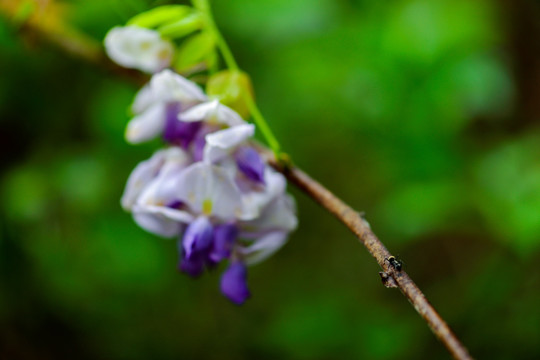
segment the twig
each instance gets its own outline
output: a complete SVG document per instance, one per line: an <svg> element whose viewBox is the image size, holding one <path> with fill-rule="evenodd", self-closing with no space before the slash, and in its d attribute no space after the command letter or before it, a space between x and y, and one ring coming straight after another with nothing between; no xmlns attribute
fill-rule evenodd
<svg viewBox="0 0 540 360"><path fill-rule="evenodd" d="M327 189L300 169L295 167L283 168L274 160L270 160L272 165L282 172L288 179L292 183L340 220L344 225L352 231L375 259L383 270L381 277L386 287L398 287L420 315L424 319L435 334L455 359L472 359L467 350L461 343L410 277L404 271L396 269L388 259L392 255L372 231L369 224L362 216ZM268 150L266 155L271 155Z"/></svg>
<svg viewBox="0 0 540 360"><path fill-rule="evenodd" d="M467 350L456 337L445 322L428 301L422 292L405 272L397 268L388 260L391 255L384 245L373 233L368 222L357 212L323 186L297 167L291 166L284 167L276 161L272 153L267 149L259 147L272 165L286 176L288 180L309 196L336 217L357 236L360 241L375 259L383 270L380 274L384 285L388 287L398 287L454 358L461 360L472 359ZM26 23L23 28L67 53L130 79L138 84L142 83L147 78L139 73L122 68L109 61L104 55L98 44L71 32L60 33L50 31L33 23Z"/></svg>

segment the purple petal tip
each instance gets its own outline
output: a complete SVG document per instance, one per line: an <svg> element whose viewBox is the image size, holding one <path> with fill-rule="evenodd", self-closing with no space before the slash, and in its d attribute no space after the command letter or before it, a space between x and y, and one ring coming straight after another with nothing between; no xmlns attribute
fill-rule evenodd
<svg viewBox="0 0 540 360"><path fill-rule="evenodd" d="M239 169L246 177L255 182L259 183L264 184L264 176L265 164L260 156L256 150L251 147L243 146L237 150L235 155L237 164Z"/></svg>
<svg viewBox="0 0 540 360"><path fill-rule="evenodd" d="M229 300L238 305L243 304L251 295L247 285L247 270L246 265L241 262L233 262L223 274L221 280L221 291Z"/></svg>
<svg viewBox="0 0 540 360"><path fill-rule="evenodd" d="M213 240L213 228L208 218L201 216L194 220L187 228L183 238L182 243L186 258L189 259L194 255L204 253L211 248Z"/></svg>

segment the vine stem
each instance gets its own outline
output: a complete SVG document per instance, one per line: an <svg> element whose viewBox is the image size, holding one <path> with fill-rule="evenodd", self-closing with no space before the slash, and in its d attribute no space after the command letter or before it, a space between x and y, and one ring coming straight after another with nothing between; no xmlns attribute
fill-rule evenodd
<svg viewBox="0 0 540 360"><path fill-rule="evenodd" d="M215 23L210 4L208 0L193 0L194 5L204 16L206 25L208 30L213 33L217 46L221 53L228 69L236 73L240 73L240 69L227 43ZM279 142L273 133L270 127L262 114L253 98L250 94L244 94L244 100L245 100L251 115L257 127L261 132L277 158L281 159L281 148Z"/></svg>
<svg viewBox="0 0 540 360"><path fill-rule="evenodd" d="M351 230L374 258L383 270L380 274L386 287L398 287L436 336L444 345L453 358L461 360L468 360L472 358L467 350L451 330L447 324L430 303L422 292L404 270L398 271L386 260L392 255L372 231L368 222L357 212L319 183L297 167L291 166L283 166L281 161L269 150L259 145L259 151L266 157L270 164L285 175L289 181L319 204ZM96 42L89 41L89 38L74 32L58 32L42 26L37 22L29 21L20 30L24 32L28 32L55 46L66 53L130 79L139 85L145 78L135 71L129 71L114 64L106 58ZM0 10L12 18L13 14L9 12L9 8L4 8L0 5Z"/></svg>

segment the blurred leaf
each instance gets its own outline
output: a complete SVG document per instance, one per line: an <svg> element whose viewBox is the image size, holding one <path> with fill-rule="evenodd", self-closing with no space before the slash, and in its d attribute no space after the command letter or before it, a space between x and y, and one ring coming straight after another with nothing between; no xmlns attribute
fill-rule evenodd
<svg viewBox="0 0 540 360"><path fill-rule="evenodd" d="M163 5L137 15L130 19L127 23L127 25L133 25L141 27L151 28L181 20L185 18L191 11L191 7L184 5Z"/></svg>
<svg viewBox="0 0 540 360"><path fill-rule="evenodd" d="M110 193L108 190L107 172L102 163L97 159L93 157L85 155L63 160L56 171L56 175L58 191L62 195L69 206L73 209L88 211L94 211L100 208L105 199L105 194Z"/></svg>
<svg viewBox="0 0 540 360"><path fill-rule="evenodd" d="M188 35L193 32L202 28L203 23L202 20L202 16L197 12L192 12L191 14L183 18L176 21L165 24L159 27L158 30L162 36L172 38L179 38Z"/></svg>
<svg viewBox="0 0 540 360"><path fill-rule="evenodd" d="M229 2L222 2L216 1L214 5L216 16L229 24L229 28L243 38L253 38L255 46L260 46L265 43L270 43L282 41L293 43L299 39L308 38L316 34L323 34L330 28L338 23L340 11L340 2L329 0L278 0L266 1L237 0Z"/></svg>
<svg viewBox="0 0 540 360"><path fill-rule="evenodd" d="M456 218L464 207L463 189L460 183L447 181L439 181L439 182L417 183L402 186L381 202L378 209L378 216L386 231L403 240L413 240L434 231L440 231L446 228L456 229L456 222L451 220Z"/></svg>
<svg viewBox="0 0 540 360"><path fill-rule="evenodd" d="M531 250L540 249L540 137L536 135L525 137L500 146L483 156L477 164L475 170L477 190L475 196L479 209L487 222L494 236L505 242L520 254L531 254Z"/></svg>
<svg viewBox="0 0 540 360"><path fill-rule="evenodd" d="M246 73L239 71L225 70L211 76L208 81L206 90L208 95L218 97L221 103L230 107L236 111L246 120L249 116L249 108L245 97L253 97L253 90L250 78Z"/></svg>
<svg viewBox="0 0 540 360"><path fill-rule="evenodd" d="M412 1L403 1L397 6L393 7L387 25L384 30L384 49L391 52L395 56L403 58L412 64L430 64L435 62L439 57L448 55L454 52L472 47L478 48L478 44L489 44L494 38L494 29L490 14L484 3L461 0L454 1L446 0L434 2L427 0L414 0Z"/></svg>
<svg viewBox="0 0 540 360"><path fill-rule="evenodd" d="M177 71L182 72L186 71L204 60L213 52L215 45L215 40L213 36L207 32L203 32L186 39L185 41L180 47L177 52L175 61L174 62L174 67Z"/></svg>
<svg viewBox="0 0 540 360"><path fill-rule="evenodd" d="M47 214L49 204L51 200L51 194L49 180L48 176L37 167L32 165L28 165L15 169L8 173L2 185L2 204L9 216L15 220L20 221L34 221L38 220Z"/></svg>

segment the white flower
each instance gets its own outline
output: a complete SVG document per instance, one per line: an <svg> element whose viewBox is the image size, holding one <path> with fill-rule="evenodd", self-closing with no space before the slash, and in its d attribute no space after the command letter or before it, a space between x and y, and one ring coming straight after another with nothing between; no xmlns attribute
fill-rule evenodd
<svg viewBox="0 0 540 360"><path fill-rule="evenodd" d="M152 30L135 26L128 26L124 27L115 27L108 32L105 38L105 48L108 55L115 62L124 67L137 69L149 73L155 73L169 66L172 60L174 52L174 47L171 41L163 39L157 31Z"/></svg>
<svg viewBox="0 0 540 360"><path fill-rule="evenodd" d="M127 141L133 144L136 144L151 140L163 133L166 117L166 104L158 103L149 107L141 114L136 116L129 121L126 128L125 136Z"/></svg>
<svg viewBox="0 0 540 360"><path fill-rule="evenodd" d="M240 229L240 236L247 239L251 238L255 240L249 245L240 248L241 253L244 255L246 264L253 265L264 260L276 252L286 243L289 233L297 227L298 221L296 215L296 206L293 198L286 194L282 193L269 204L265 208L258 218L250 221L241 222L239 225Z"/></svg>
<svg viewBox="0 0 540 360"><path fill-rule="evenodd" d="M245 142L255 134L255 126L252 124L244 124L214 132L205 136L206 143L203 155L203 160L210 163L215 163L232 154L239 145Z"/></svg>
<svg viewBox="0 0 540 360"><path fill-rule="evenodd" d="M124 209L133 212L134 219L140 226L148 231L164 237L171 237L181 232L181 224L177 221L189 221L191 217L175 209L169 203L163 203L164 199L156 198L156 191L166 189L171 185L171 180L176 178L191 162L190 156L177 146L158 151L148 160L141 162L134 170L128 180L121 202Z"/></svg>
<svg viewBox="0 0 540 360"><path fill-rule="evenodd" d="M166 102L179 102L186 107L193 105L200 102L206 101L207 97L197 84L168 69L166 69L154 75L153 74L150 84L154 97L155 101Z"/></svg>
<svg viewBox="0 0 540 360"><path fill-rule="evenodd" d="M253 124L244 124L222 130L206 135L206 142L203 159L206 162L219 165L228 171L235 180L242 191L243 211L240 219L251 219L257 217L263 208L270 202L285 191L286 181L283 175L275 171L267 165L257 152L247 142L254 134L255 128Z"/></svg>
<svg viewBox="0 0 540 360"><path fill-rule="evenodd" d="M208 102L197 105L184 112L179 115L179 120L186 122L195 122L204 121L211 125L226 125L230 127L241 125L246 123L241 117L240 115L230 108L222 104L217 100L213 100Z"/></svg>

